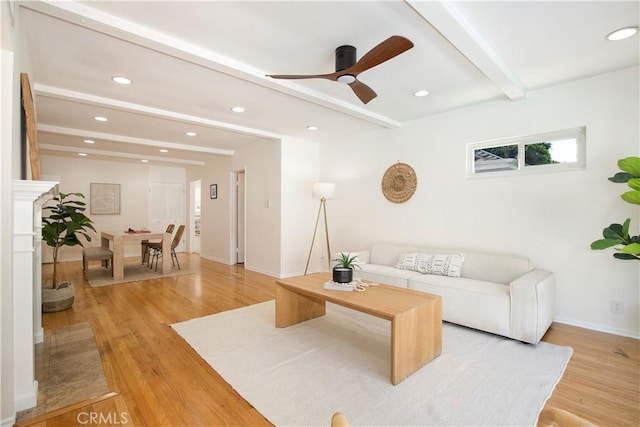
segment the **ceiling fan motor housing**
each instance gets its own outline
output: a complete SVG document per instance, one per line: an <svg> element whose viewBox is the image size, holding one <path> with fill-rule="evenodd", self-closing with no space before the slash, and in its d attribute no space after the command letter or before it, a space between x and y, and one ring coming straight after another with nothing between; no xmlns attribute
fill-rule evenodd
<svg viewBox="0 0 640 427"><path fill-rule="evenodd" d="M335 72L341 71L348 68L352 66L357 62L356 55L356 48L352 46L345 45L338 47L335 51Z"/></svg>

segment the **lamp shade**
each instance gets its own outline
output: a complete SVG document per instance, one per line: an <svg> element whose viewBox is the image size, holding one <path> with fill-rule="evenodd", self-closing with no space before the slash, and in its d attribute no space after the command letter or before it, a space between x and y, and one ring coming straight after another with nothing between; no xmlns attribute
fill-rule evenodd
<svg viewBox="0 0 640 427"><path fill-rule="evenodd" d="M312 193L312 197L318 199L330 199L335 198L335 184L326 182L319 182L313 184Z"/></svg>

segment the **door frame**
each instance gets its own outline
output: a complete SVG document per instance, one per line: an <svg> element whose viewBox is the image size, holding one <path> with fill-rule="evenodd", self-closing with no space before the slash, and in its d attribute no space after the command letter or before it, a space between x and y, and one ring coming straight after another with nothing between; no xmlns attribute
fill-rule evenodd
<svg viewBox="0 0 640 427"><path fill-rule="evenodd" d="M197 244L197 252L195 242L196 238L195 233L195 217L196 195L197 188L199 183L199 189L201 194L202 183L202 179L197 179L199 180L190 181L189 186L188 218L190 226L189 227L190 232L186 235L188 236L187 241L188 252L191 253L198 252L199 254L201 248ZM200 197L201 208L200 209L200 214L202 214L202 197Z"/></svg>
<svg viewBox="0 0 640 427"><path fill-rule="evenodd" d="M247 172L245 168L230 172L230 210L230 228L229 233L230 239L229 254L230 264L238 264L238 225L242 226L244 231L243 248L244 246L244 264L247 264L246 247L247 239L246 226ZM243 224L238 224L238 199L237 195L238 175L240 174L244 174L244 203L245 211Z"/></svg>

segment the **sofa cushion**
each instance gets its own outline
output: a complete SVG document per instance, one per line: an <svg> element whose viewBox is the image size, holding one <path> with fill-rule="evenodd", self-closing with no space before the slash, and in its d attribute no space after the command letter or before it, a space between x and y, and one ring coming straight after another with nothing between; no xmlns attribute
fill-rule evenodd
<svg viewBox="0 0 640 427"><path fill-rule="evenodd" d="M481 252L465 251L465 261L462 267L461 273L461 277L505 284L509 284L510 282L532 270L533 268L532 264L528 258L514 255L509 255L485 252Z"/></svg>
<svg viewBox="0 0 640 427"><path fill-rule="evenodd" d="M433 275L419 275L409 279L407 288L442 296L443 312L443 320L481 330L505 336L510 336L510 318L511 302L509 285L463 278L455 278Z"/></svg>
<svg viewBox="0 0 640 427"><path fill-rule="evenodd" d="M394 268L416 271L423 274L429 274L456 277L460 277L460 272L464 258L464 254L437 254L410 253L400 255L399 259Z"/></svg>

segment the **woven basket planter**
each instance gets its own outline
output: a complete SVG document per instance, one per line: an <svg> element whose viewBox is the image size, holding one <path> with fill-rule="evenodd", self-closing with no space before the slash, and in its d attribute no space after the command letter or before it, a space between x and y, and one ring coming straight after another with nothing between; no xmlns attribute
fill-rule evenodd
<svg viewBox="0 0 640 427"><path fill-rule="evenodd" d="M69 308L73 305L74 299L74 291L73 284L69 282L64 282L55 289L50 285L46 286L42 288L42 312L55 312L64 310Z"/></svg>

